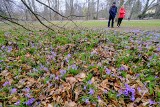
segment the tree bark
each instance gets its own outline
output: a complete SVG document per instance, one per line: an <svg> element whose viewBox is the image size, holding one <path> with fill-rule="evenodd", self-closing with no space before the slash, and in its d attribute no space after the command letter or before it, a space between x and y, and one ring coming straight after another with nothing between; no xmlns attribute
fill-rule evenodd
<svg viewBox="0 0 160 107"><path fill-rule="evenodd" d="M157 4L155 13L154 18L156 19L160 18L160 0L157 0Z"/></svg>
<svg viewBox="0 0 160 107"><path fill-rule="evenodd" d="M97 12L96 19L100 18L99 17L99 0L97 0Z"/></svg>

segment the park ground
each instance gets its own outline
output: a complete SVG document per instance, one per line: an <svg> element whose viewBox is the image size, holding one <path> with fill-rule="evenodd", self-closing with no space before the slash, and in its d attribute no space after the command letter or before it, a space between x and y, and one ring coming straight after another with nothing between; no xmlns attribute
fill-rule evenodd
<svg viewBox="0 0 160 107"><path fill-rule="evenodd" d="M66 27L70 29L66 30L62 30L50 31L38 30L34 32L26 31L16 26L15 29L0 22L0 106L5 107L61 107L136 107L160 107L160 29L160 20L129 21L125 20L120 28L107 28L107 21L103 20L104 21L79 21L75 22L78 26L83 27L82 29L75 27L74 24L69 22ZM44 28L37 23L34 23L34 28L41 29ZM64 22L52 22L62 26Z"/></svg>

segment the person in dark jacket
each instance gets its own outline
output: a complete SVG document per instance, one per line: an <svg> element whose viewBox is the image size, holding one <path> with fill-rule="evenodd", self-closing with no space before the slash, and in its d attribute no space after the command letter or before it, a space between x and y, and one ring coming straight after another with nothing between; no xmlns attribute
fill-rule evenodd
<svg viewBox="0 0 160 107"><path fill-rule="evenodd" d="M110 27L110 21L112 20L111 28L112 27L113 29L114 25L114 20L117 13L117 11L116 2L113 2L113 4L110 9L109 12L109 16L108 27Z"/></svg>

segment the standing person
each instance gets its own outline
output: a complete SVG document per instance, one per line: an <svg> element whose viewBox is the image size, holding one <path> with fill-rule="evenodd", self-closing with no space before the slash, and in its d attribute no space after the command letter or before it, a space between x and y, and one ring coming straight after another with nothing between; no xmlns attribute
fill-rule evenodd
<svg viewBox="0 0 160 107"><path fill-rule="evenodd" d="M118 22L117 23L117 27L120 27L122 21L125 16L125 12L126 12L123 5L122 5L119 11Z"/></svg>
<svg viewBox="0 0 160 107"><path fill-rule="evenodd" d="M109 16L108 27L110 27L110 21L112 20L111 28L112 27L113 29L114 25L114 20L117 13L117 11L116 2L113 2L112 6L110 8L109 12Z"/></svg>

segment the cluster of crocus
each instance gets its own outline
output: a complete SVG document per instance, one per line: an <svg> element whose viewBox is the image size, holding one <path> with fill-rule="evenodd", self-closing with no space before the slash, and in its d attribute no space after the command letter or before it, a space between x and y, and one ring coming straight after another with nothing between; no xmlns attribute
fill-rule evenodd
<svg viewBox="0 0 160 107"><path fill-rule="evenodd" d="M99 54L95 51L92 51L91 54L91 56Z"/></svg>
<svg viewBox="0 0 160 107"><path fill-rule="evenodd" d="M87 82L90 86L92 83L92 81L90 80Z"/></svg>
<svg viewBox="0 0 160 107"><path fill-rule="evenodd" d="M69 62L70 57L71 59L71 54L68 54L65 59L67 63L68 62Z"/></svg>
<svg viewBox="0 0 160 107"><path fill-rule="evenodd" d="M15 94L17 91L16 87L15 89L14 87L11 91L11 94Z"/></svg>
<svg viewBox="0 0 160 107"><path fill-rule="evenodd" d="M86 90L87 88L87 86L84 86L83 89Z"/></svg>
<svg viewBox="0 0 160 107"><path fill-rule="evenodd" d="M13 104L17 105L15 106L19 106L20 104L20 100L19 100Z"/></svg>
<svg viewBox="0 0 160 107"><path fill-rule="evenodd" d="M7 48L7 52L10 53L12 50L12 46L8 46Z"/></svg>
<svg viewBox="0 0 160 107"><path fill-rule="evenodd" d="M28 98L32 97L30 95L30 88L26 88L24 90L25 92L25 96Z"/></svg>
<svg viewBox="0 0 160 107"><path fill-rule="evenodd" d="M24 103L28 106L30 106L36 101L34 100L36 99L32 98L30 99Z"/></svg>
<svg viewBox="0 0 160 107"><path fill-rule="evenodd" d="M70 69L77 70L79 68L75 65L77 64L74 64L68 67L69 71Z"/></svg>
<svg viewBox="0 0 160 107"><path fill-rule="evenodd" d="M35 68L31 69L35 72L38 72L38 69Z"/></svg>
<svg viewBox="0 0 160 107"><path fill-rule="evenodd" d="M55 78L55 80L59 80L59 76L55 76L54 80Z"/></svg>
<svg viewBox="0 0 160 107"><path fill-rule="evenodd" d="M95 94L94 93L94 89L91 89L91 87L88 93L91 95Z"/></svg>
<svg viewBox="0 0 160 107"><path fill-rule="evenodd" d="M66 70L61 69L60 72L61 76L65 75L66 74Z"/></svg>
<svg viewBox="0 0 160 107"><path fill-rule="evenodd" d="M10 85L11 85L9 81L6 81L3 85L3 87Z"/></svg>
<svg viewBox="0 0 160 107"><path fill-rule="evenodd" d="M46 67L42 65L40 65L40 69L45 71L49 71L50 70Z"/></svg>
<svg viewBox="0 0 160 107"><path fill-rule="evenodd" d="M86 103L87 104L89 104L90 103L89 98L82 98L82 101Z"/></svg>
<svg viewBox="0 0 160 107"><path fill-rule="evenodd" d="M106 74L109 75L111 74L111 70L107 68L106 69Z"/></svg>
<svg viewBox="0 0 160 107"><path fill-rule="evenodd" d="M127 84L125 84L125 90L120 90L120 92L117 96L123 95L127 97L130 97L130 100L133 101L135 100L135 89L131 87Z"/></svg>
<svg viewBox="0 0 160 107"><path fill-rule="evenodd" d="M1 50L7 50L5 51L9 53L13 50L12 46L4 46L4 44L1 48Z"/></svg>
<svg viewBox="0 0 160 107"><path fill-rule="evenodd" d="M2 47L1 45L1 50L4 50L5 48L4 44Z"/></svg>
<svg viewBox="0 0 160 107"><path fill-rule="evenodd" d="M118 69L121 71L125 71L126 70L124 66L122 66Z"/></svg>
<svg viewBox="0 0 160 107"><path fill-rule="evenodd" d="M53 51L51 51L51 55L48 55L48 59L51 60L55 60L55 57L58 55Z"/></svg>

